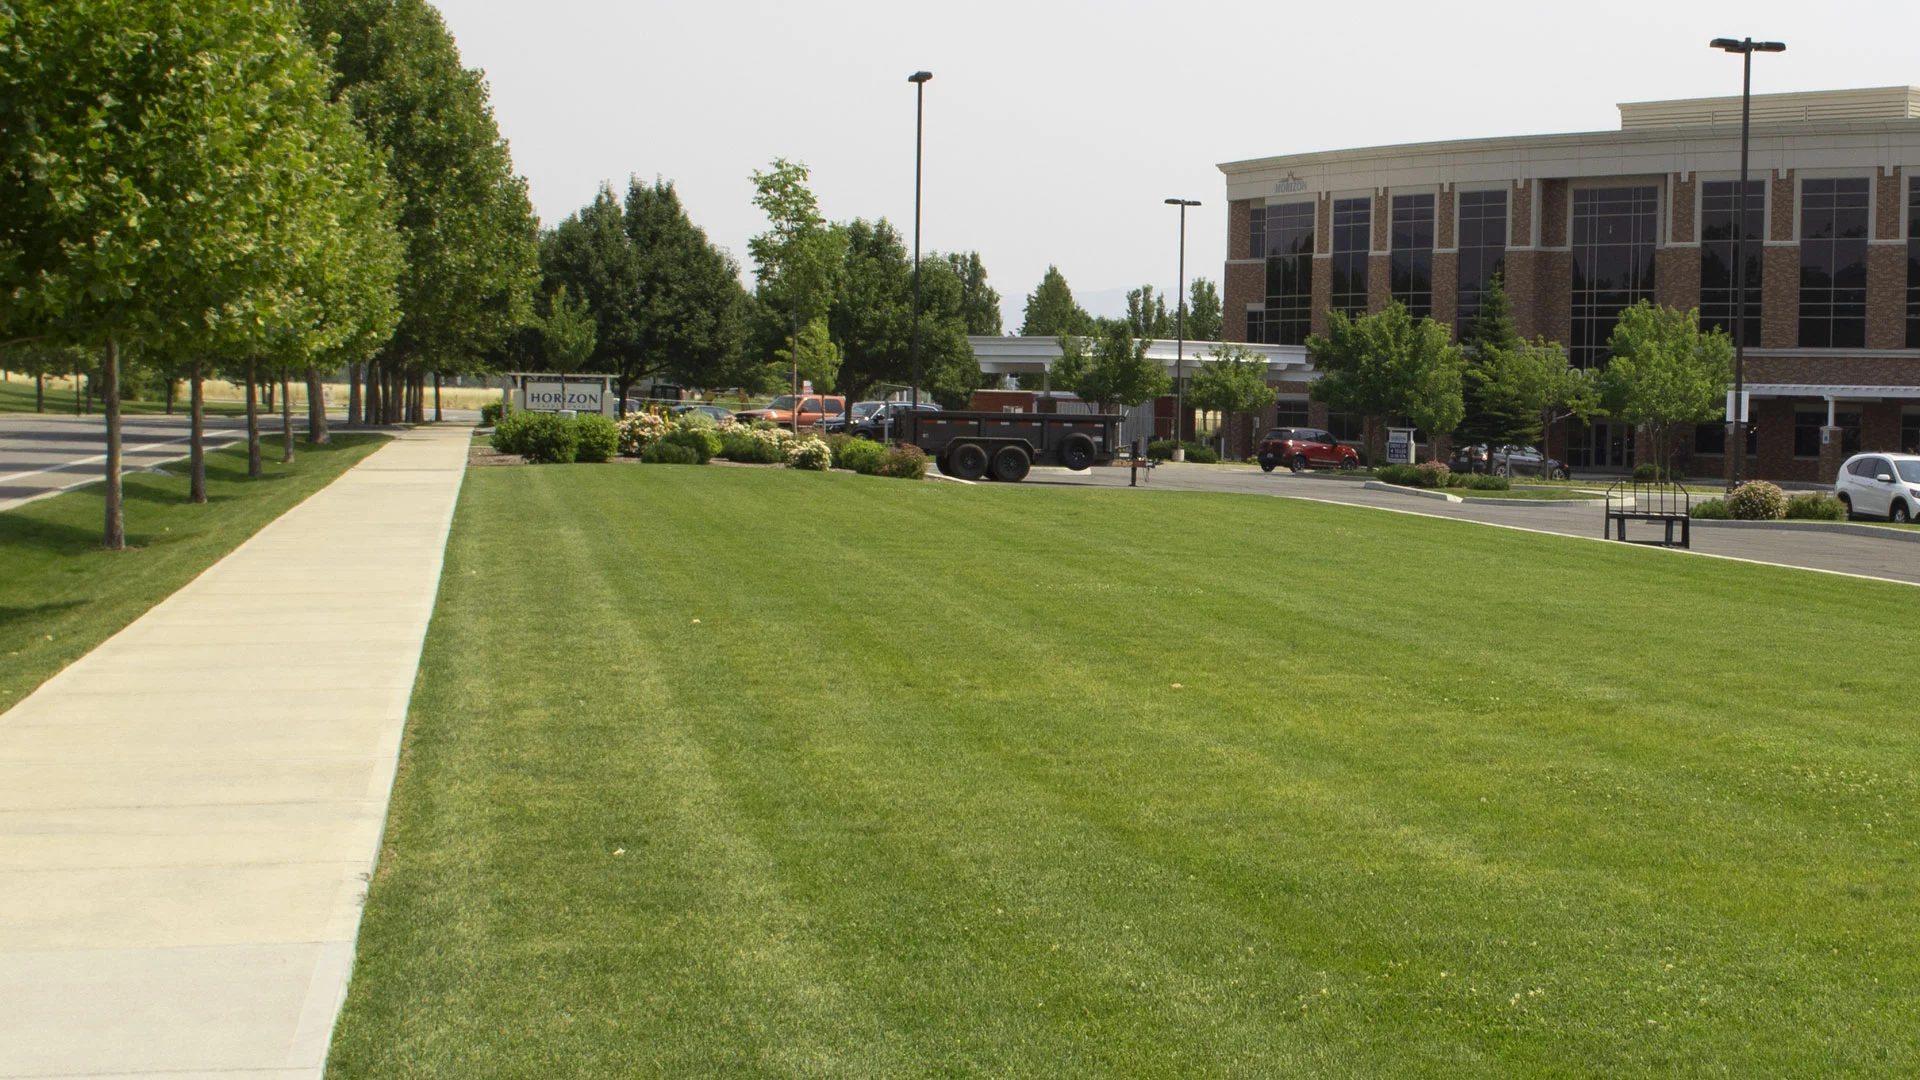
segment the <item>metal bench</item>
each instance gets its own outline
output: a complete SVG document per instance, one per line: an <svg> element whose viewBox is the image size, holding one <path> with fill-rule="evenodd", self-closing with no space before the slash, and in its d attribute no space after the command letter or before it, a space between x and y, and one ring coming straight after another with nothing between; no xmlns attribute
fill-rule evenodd
<svg viewBox="0 0 1920 1080"><path fill-rule="evenodd" d="M1660 481L1622 480L1611 485L1606 493L1603 538L1657 546L1690 548L1690 497L1681 485ZM1629 521L1656 523L1664 527L1661 538L1629 540L1626 527Z"/></svg>

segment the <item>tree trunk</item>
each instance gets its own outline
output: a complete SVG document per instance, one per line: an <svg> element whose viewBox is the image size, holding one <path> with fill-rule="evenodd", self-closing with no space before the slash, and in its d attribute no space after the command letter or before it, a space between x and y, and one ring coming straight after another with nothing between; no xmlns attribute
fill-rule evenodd
<svg viewBox="0 0 1920 1080"><path fill-rule="evenodd" d="M433 397L434 421L439 422L443 421L441 394L441 374L436 371L433 376Z"/></svg>
<svg viewBox="0 0 1920 1080"><path fill-rule="evenodd" d="M84 399L80 368L76 362L73 376L74 382L75 404L74 412L76 416L82 415L82 410Z"/></svg>
<svg viewBox="0 0 1920 1080"><path fill-rule="evenodd" d="M170 373L166 380L166 395L164 411L166 415L173 415L174 405L177 394L177 381Z"/></svg>
<svg viewBox="0 0 1920 1080"><path fill-rule="evenodd" d="M119 353L117 339L108 339L102 367L106 440L106 481L104 545L108 550L120 550L125 548L121 474L122 457L119 388Z"/></svg>
<svg viewBox="0 0 1920 1080"><path fill-rule="evenodd" d="M279 388L283 426L283 464L291 464L294 460L294 442L291 415L291 404L290 383L287 368L283 363L280 372L280 384Z"/></svg>
<svg viewBox="0 0 1920 1080"><path fill-rule="evenodd" d="M204 382L201 362L196 359L193 363L190 374L190 504L204 504L207 500L204 437L205 432L204 415Z"/></svg>
<svg viewBox="0 0 1920 1080"><path fill-rule="evenodd" d="M36 374L36 413L45 413L44 390L44 385L45 377L44 372Z"/></svg>
<svg viewBox="0 0 1920 1080"><path fill-rule="evenodd" d="M363 365L364 387L364 397L362 415L362 422L368 426L378 425L381 421L380 414L379 391L381 375L379 362L370 361Z"/></svg>
<svg viewBox="0 0 1920 1080"><path fill-rule="evenodd" d="M330 439L326 415L324 388L317 366L308 364L305 375L308 399L309 444L315 446L326 445Z"/></svg>
<svg viewBox="0 0 1920 1080"><path fill-rule="evenodd" d="M246 378L246 419L249 453L248 473L250 478L260 478L263 473L259 423L257 361L249 357Z"/></svg>
<svg viewBox="0 0 1920 1080"><path fill-rule="evenodd" d="M357 363L347 364L348 388L348 401L345 425L349 430L360 426L362 402L361 383L361 364Z"/></svg>

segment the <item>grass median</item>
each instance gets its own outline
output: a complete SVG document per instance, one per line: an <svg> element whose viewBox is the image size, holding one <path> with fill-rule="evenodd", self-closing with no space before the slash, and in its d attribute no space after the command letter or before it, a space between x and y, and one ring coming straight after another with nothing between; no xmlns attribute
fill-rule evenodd
<svg viewBox="0 0 1920 1080"><path fill-rule="evenodd" d="M1919 741L1904 669L1832 659L1873 653L1913 619L1910 587L1303 501L1193 493L913 483L848 475L662 466L546 466L468 472L411 710L401 772L329 1077L1448 1077L1891 1076L1920 1069Z"/></svg>
<svg viewBox="0 0 1920 1080"><path fill-rule="evenodd" d="M100 547L105 491L99 483L0 513L0 712L23 699L42 682L82 656L188 582L270 522L323 487L383 444L387 435L335 434L330 445L315 448L295 439L296 463L280 465L280 438L262 438L265 473L259 481L247 479L245 442L207 455L208 504L189 505L184 461L170 464L164 473L131 472L123 476L124 514L128 551L110 552Z"/></svg>

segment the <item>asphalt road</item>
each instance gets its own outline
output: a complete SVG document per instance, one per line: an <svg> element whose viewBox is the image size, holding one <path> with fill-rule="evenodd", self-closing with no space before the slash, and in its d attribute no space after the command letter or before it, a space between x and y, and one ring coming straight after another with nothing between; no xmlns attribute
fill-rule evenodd
<svg viewBox="0 0 1920 1080"><path fill-rule="evenodd" d="M82 417L12 413L0 415L0 511L103 478L105 469L104 419L98 415ZM187 416L159 416L122 417L123 470L155 466L187 455L190 428ZM243 418L207 417L207 448L211 450L244 437L245 423ZM279 430L278 416L269 424L263 421L263 434ZM304 430L304 423L296 422L297 429Z"/></svg>
<svg viewBox="0 0 1920 1080"><path fill-rule="evenodd" d="M1351 505L1601 540L1604 519L1602 503L1449 502L1392 492L1365 489L1359 482L1312 474L1298 476L1281 470L1268 474L1252 468L1167 464L1153 471L1143 490L1208 491L1276 496ZM1692 531L1692 552L1792 567L1844 573L1920 585L1920 544L1908 540L1806 530L1697 526ZM1100 467L1081 474L1056 468L1038 468L1029 476L1028 484L1127 487L1129 469ZM1643 524L1638 527L1649 537L1656 526Z"/></svg>

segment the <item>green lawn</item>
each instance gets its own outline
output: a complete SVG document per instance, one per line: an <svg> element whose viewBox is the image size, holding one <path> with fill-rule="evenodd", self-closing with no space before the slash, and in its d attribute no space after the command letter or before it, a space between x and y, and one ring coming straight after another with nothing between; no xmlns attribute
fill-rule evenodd
<svg viewBox="0 0 1920 1080"><path fill-rule="evenodd" d="M260 481L247 480L245 442L207 456L208 504L188 505L185 461L168 466L172 473L128 473L123 478L125 530L130 551L110 552L99 547L104 513L104 487L100 483L0 513L0 712L22 699L34 688L180 588L279 515L320 489L387 440L383 434L334 434L331 446L315 448L296 440L296 464L280 466L280 438L262 438L266 473Z"/></svg>
<svg viewBox="0 0 1920 1080"><path fill-rule="evenodd" d="M1920 1071L1920 750L1910 666L1845 658L1908 652L1916 593L1908 587L1318 503L1193 493L933 484L793 471L651 466L552 466L469 471L410 716L401 773L329 1077L1889 1077Z"/></svg>

